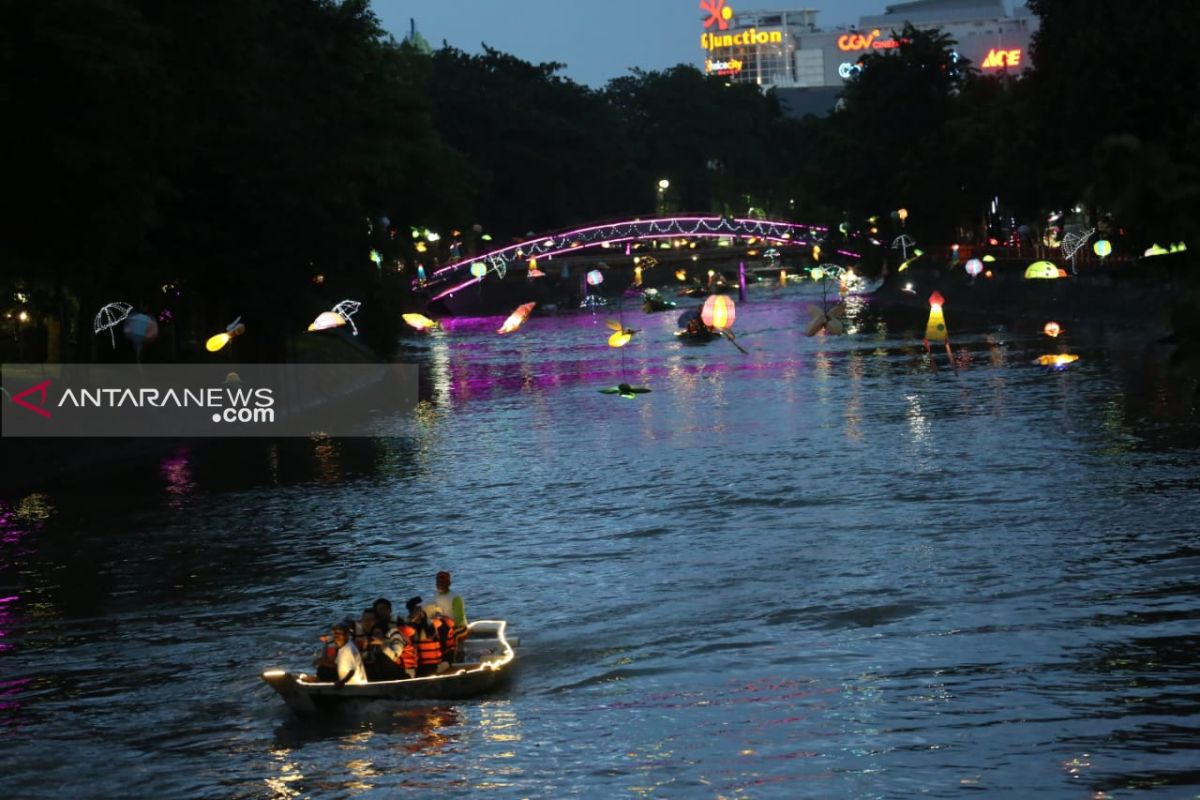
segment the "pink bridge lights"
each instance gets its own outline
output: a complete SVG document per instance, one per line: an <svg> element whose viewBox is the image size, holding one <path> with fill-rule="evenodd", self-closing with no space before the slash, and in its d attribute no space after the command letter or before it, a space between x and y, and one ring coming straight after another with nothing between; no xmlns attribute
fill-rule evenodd
<svg viewBox="0 0 1200 800"><path fill-rule="evenodd" d="M806 246L813 238L822 237L827 231L826 227L787 222L710 216L681 216L626 220L547 234L441 267L430 275L425 288L436 288L448 283L453 284L429 299L433 302L483 280L491 272L503 279L510 264L534 258L548 257L582 249L646 240L682 238L733 238L754 239L775 244Z"/></svg>

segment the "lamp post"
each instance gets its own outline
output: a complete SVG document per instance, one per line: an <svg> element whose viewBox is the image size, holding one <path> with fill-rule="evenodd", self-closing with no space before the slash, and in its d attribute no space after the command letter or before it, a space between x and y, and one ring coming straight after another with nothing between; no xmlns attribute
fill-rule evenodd
<svg viewBox="0 0 1200 800"><path fill-rule="evenodd" d="M670 185L669 179L663 178L658 181L657 186L657 212L660 216L665 213L666 209L665 193Z"/></svg>

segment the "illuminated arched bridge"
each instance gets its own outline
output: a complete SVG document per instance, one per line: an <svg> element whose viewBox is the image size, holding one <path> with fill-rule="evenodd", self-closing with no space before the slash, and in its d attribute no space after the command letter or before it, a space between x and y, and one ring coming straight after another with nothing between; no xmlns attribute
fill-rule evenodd
<svg viewBox="0 0 1200 800"><path fill-rule="evenodd" d="M491 273L503 279L511 264L534 258L548 257L591 247L609 246L643 240L702 237L755 239L781 245L805 246L828 232L826 227L781 221L743 219L715 216L680 216L642 218L608 223L542 235L503 248L451 263L433 272L424 287L440 292L429 299L435 301L485 279Z"/></svg>

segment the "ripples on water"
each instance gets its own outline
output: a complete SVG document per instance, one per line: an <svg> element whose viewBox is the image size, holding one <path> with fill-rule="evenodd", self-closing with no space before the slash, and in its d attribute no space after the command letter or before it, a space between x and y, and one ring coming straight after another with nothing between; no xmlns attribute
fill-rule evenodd
<svg viewBox="0 0 1200 800"><path fill-rule="evenodd" d="M804 304L754 299L738 308L743 356L725 341L689 348L672 339L674 316L626 312L625 321L643 329L624 353L605 347L604 314L531 319L516 337L495 337L496 320L464 321L410 346L405 358L422 364L424 402L413 417L386 422L378 439L187 444L31 493L2 495L0 527L0 766L20 797L360 797L769 797L959 797L966 788L1009 797L1194 797L1200 786L1198 462L1193 387L1169 380L1161 357L1134 332L1067 338L1082 360L1066 373L1045 372L1028 362L1062 343L949 320L959 358L928 360L917 343L925 319L856 307L854 336L810 339L797 332ZM522 639L520 670L509 688L481 701L436 705L377 704L352 715L313 722L294 719L256 675L267 666L307 667L321 627L385 594L396 602L431 589L434 572L450 568L473 617L506 616ZM631 401L595 391L624 379L654 390Z"/></svg>

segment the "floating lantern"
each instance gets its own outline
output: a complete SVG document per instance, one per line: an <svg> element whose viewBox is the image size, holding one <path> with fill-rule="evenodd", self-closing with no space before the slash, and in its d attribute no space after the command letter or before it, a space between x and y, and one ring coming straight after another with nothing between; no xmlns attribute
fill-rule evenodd
<svg viewBox="0 0 1200 800"><path fill-rule="evenodd" d="M810 270L810 275L813 280L816 281L822 280L826 274L823 268L815 267Z"/></svg>
<svg viewBox="0 0 1200 800"><path fill-rule="evenodd" d="M641 286L643 279L642 266L634 266L634 277L633 286Z"/></svg>
<svg viewBox="0 0 1200 800"><path fill-rule="evenodd" d="M675 273L675 277L681 282L687 280L687 272L683 269L678 269Z"/></svg>
<svg viewBox="0 0 1200 800"><path fill-rule="evenodd" d="M350 324L354 335L358 334L357 328L351 318L359 309L362 303L351 300L343 300L338 303L329 311L321 313L308 327L309 332L321 331L339 327Z"/></svg>
<svg viewBox="0 0 1200 800"><path fill-rule="evenodd" d="M205 348L209 352L217 352L227 345L229 341L245 332L245 325L241 323L241 318L240 316L227 326L224 332L219 333L209 338L206 342Z"/></svg>
<svg viewBox="0 0 1200 800"><path fill-rule="evenodd" d="M944 298L935 290L929 298L931 310L926 329L925 336L926 344L931 340L948 341L948 333L943 312Z"/></svg>
<svg viewBox="0 0 1200 800"><path fill-rule="evenodd" d="M423 265L418 264L417 269L417 277L419 282L422 283L427 282L426 273Z"/></svg>
<svg viewBox="0 0 1200 800"><path fill-rule="evenodd" d="M706 300L701 312L701 318L705 325L718 330L723 330L732 326L736 318L736 311L734 302L729 298L723 295L710 295Z"/></svg>
<svg viewBox="0 0 1200 800"><path fill-rule="evenodd" d="M622 347L630 341L633 335L639 331L635 329L626 329L619 321L613 320L606 321L606 326L615 332L608 338L608 346L616 348Z"/></svg>
<svg viewBox="0 0 1200 800"><path fill-rule="evenodd" d="M501 327L497 332L500 334L506 334L516 331L525 321L536 304L536 302L530 302L521 305L507 318Z"/></svg>
<svg viewBox="0 0 1200 800"><path fill-rule="evenodd" d="M996 261L996 257L990 254L986 254L982 257L982 261L986 263L992 263Z"/></svg>
<svg viewBox="0 0 1200 800"><path fill-rule="evenodd" d="M474 262L470 268L470 274L476 278L482 279L486 275L487 271L486 265L480 262Z"/></svg>
<svg viewBox="0 0 1200 800"><path fill-rule="evenodd" d="M1058 267L1049 261L1039 261L1032 264L1025 270L1024 277L1027 279L1056 279L1060 278L1060 271Z"/></svg>
<svg viewBox="0 0 1200 800"><path fill-rule="evenodd" d="M903 223L908 217L908 212L906 208L900 208L897 212L898 217Z"/></svg>
<svg viewBox="0 0 1200 800"><path fill-rule="evenodd" d="M966 262L965 267L964 267L967 274L974 278L983 272L983 264L981 260L976 258L972 258Z"/></svg>
<svg viewBox="0 0 1200 800"><path fill-rule="evenodd" d="M991 269L985 271L984 276L987 280L993 278L993 273Z"/></svg>
<svg viewBox="0 0 1200 800"><path fill-rule="evenodd" d="M440 327L438 322L418 313L406 313L402 315L402 320L413 328L418 331L427 331Z"/></svg>
<svg viewBox="0 0 1200 800"><path fill-rule="evenodd" d="M529 258L528 265L527 277L532 278L544 277L545 273L538 268L537 259L535 258Z"/></svg>
<svg viewBox="0 0 1200 800"><path fill-rule="evenodd" d="M369 254L369 259L373 262L378 266L382 263L382 257L378 250L372 249Z"/></svg>
<svg viewBox="0 0 1200 800"><path fill-rule="evenodd" d="M1060 325L1054 321L1049 321L1044 326L1043 331L1046 335L1055 338L1062 332Z"/></svg>
<svg viewBox="0 0 1200 800"><path fill-rule="evenodd" d="M1093 250L1095 254L1101 258L1104 258L1111 254L1112 250L1111 243L1105 239L1100 239L1093 243Z"/></svg>
<svg viewBox="0 0 1200 800"><path fill-rule="evenodd" d="M602 283L604 279L603 273L599 270L591 270L586 275L586 283L591 286L596 286Z"/></svg>
<svg viewBox="0 0 1200 800"><path fill-rule="evenodd" d="M806 329L806 335L811 337L824 330L831 334L839 335L845 332L845 326L843 320L846 308L844 303L839 303L827 312L815 305L809 305L810 323Z"/></svg>
<svg viewBox="0 0 1200 800"><path fill-rule="evenodd" d="M1063 370L1069 365L1079 360L1079 356L1074 354L1046 354L1037 358L1033 363L1037 365L1051 368L1057 370Z"/></svg>

